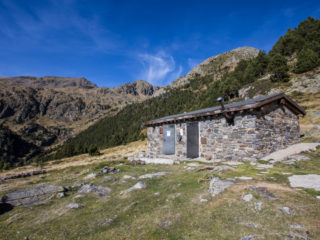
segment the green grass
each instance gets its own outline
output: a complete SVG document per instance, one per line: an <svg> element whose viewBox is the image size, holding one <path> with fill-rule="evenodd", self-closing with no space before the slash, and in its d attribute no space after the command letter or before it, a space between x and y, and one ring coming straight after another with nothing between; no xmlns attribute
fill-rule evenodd
<svg viewBox="0 0 320 240"><path fill-rule="evenodd" d="M293 191L288 186L287 177L280 172L319 173L319 152L310 154L312 160L303 162L299 167L288 165L277 164L264 175L256 175L265 170L258 170L248 163L237 166L235 171L228 171L222 172L185 170L185 164L169 166L161 165L140 165L134 166L123 160L104 162L87 166L71 167L63 170L55 171L43 176L33 176L29 178L13 180L0 190L1 195L14 189L23 188L44 184L58 184L64 186L71 185L77 182L89 182L112 189L110 196L100 197L93 194L86 194L85 198L73 199L77 192L67 192L68 196L61 199L53 198L45 205L30 207L16 207L11 211L0 216L0 239L23 239L26 235L31 239L200 239L240 239L245 235L253 235L260 239L285 239L287 235L291 233L290 224L298 224L306 226L306 230L310 231L309 238L316 239L320 236L319 219L320 210L319 203L315 198L318 192L312 191ZM239 181L231 188L226 190L213 198L208 192L210 178L217 176L224 178L233 178L239 176L250 176L255 178L251 181ZM137 190L126 195L119 194L124 190L134 185L139 180L121 180L124 175L136 176L157 171L167 171L173 173L168 175L152 179L142 179L148 185L146 189ZM98 171L105 166L114 166L120 169L119 173L112 175L116 181L107 181L104 175L88 180L83 179L87 174ZM268 190L274 194L277 199L268 199L247 188L247 184L251 185L262 184L267 184ZM278 209L282 206L288 206L294 212L294 216L286 216ZM247 203L242 200L242 195L252 193L254 197L252 202ZM78 209L67 209L66 205L72 202L77 202L82 206ZM262 210L258 212L254 209L254 202L262 202ZM109 218L114 219L111 223L103 226L102 223ZM205 204L200 202L200 196L208 200ZM256 228L249 227L249 223L255 224ZM297 234L306 235L305 231Z"/></svg>

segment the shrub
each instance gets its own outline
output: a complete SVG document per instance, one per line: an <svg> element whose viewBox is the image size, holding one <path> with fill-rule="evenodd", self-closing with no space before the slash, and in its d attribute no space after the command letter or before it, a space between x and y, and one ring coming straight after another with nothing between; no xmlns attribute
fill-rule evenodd
<svg viewBox="0 0 320 240"><path fill-rule="evenodd" d="M91 144L88 149L88 152L90 156L95 156L100 155L100 153L97 146L95 144Z"/></svg>

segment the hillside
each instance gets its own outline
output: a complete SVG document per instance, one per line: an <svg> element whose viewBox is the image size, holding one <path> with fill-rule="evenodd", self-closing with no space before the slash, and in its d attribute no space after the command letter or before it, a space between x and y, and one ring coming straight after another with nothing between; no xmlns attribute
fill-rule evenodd
<svg viewBox="0 0 320 240"><path fill-rule="evenodd" d="M88 147L92 144L96 144L100 149L126 143L140 139L144 137L141 124L145 121L169 115L217 105L216 98L220 96L224 97L225 101L235 101L242 98L251 97L278 91L286 91L290 88L288 94L306 108L308 114L302 125L302 134L317 134L319 131L310 131L318 122L319 110L317 104L308 105L310 101L314 103L320 100L318 92L311 94L302 91L298 86L302 79L313 82L319 90L318 74L316 70L320 63L320 38L317 37L320 32L320 19L309 18L301 23L293 30L289 29L285 36L281 37L268 54L262 51L258 52L252 48L241 48L209 59L202 63L184 77L179 79L163 94L143 102L129 105L114 116L103 119L98 122L72 139L68 140L52 157L59 158L87 152ZM215 60L223 58L233 65L232 52L242 53L243 57L232 71L220 72ZM311 122L308 117L311 112L316 116ZM244 89L255 89L246 95ZM229 69L226 65L219 62L219 66ZM315 53L310 55L303 54L306 51ZM213 77L222 75L218 80ZM249 60L248 56L253 56Z"/></svg>
<svg viewBox="0 0 320 240"><path fill-rule="evenodd" d="M184 76L180 77L173 82L171 86L176 87L182 86L187 84L191 81L196 77L200 77L211 76L215 80L220 80L224 73L233 71L237 65L241 60L246 60L251 59L257 56L259 52L259 50L255 48L249 47L242 47L214 56L207 59L201 63Z"/></svg>
<svg viewBox="0 0 320 240"><path fill-rule="evenodd" d="M159 88L141 80L126 84L115 88L98 87L86 79L82 78L42 77L1 77L0 82L1 86L0 91L0 124L7 128L24 141L31 144L25 146L36 145L39 150L54 146L71 137L103 117L113 115L126 105L134 102L141 101L151 97ZM22 158L21 153L19 156L15 156L13 151L7 154L0 154L0 159L5 158Z"/></svg>

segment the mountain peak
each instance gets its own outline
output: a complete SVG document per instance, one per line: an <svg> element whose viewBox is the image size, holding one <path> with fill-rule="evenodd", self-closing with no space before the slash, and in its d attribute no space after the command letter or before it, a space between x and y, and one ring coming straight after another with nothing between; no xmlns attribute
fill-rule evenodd
<svg viewBox="0 0 320 240"><path fill-rule="evenodd" d="M260 50L252 47L240 47L230 51L208 58L197 66L184 76L177 79L172 83L172 87L178 87L189 83L190 79L197 75L201 76L205 76L212 75L214 79L218 80L226 72L233 71L235 67L236 67L240 60L244 60L253 58L257 56Z"/></svg>

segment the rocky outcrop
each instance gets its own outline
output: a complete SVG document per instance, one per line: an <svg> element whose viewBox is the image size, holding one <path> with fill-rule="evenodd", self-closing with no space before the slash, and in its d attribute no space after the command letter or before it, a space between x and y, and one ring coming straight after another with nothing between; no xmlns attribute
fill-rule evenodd
<svg viewBox="0 0 320 240"><path fill-rule="evenodd" d="M4 203L16 206L22 205L27 206L37 205L41 203L53 195L64 191L64 188L60 186L54 185L45 185L41 186L35 187L34 188L18 190L13 192L11 192L5 195L1 198L1 203Z"/></svg>
<svg viewBox="0 0 320 240"><path fill-rule="evenodd" d="M115 89L116 92L120 94L126 93L124 94L130 94L135 96L140 95L147 96L151 96L157 91L161 88L159 87L153 86L149 83L143 80L137 80L137 81L120 86L116 88Z"/></svg>
<svg viewBox="0 0 320 240"><path fill-rule="evenodd" d="M43 77L23 76L19 76L17 77L0 77L0 81L5 81L11 84L12 84L33 88L45 88L49 89L62 88L66 88L70 87L73 88L81 88L88 89L97 88L97 86L85 78L81 77L80 78L74 77L67 77L47 76Z"/></svg>
<svg viewBox="0 0 320 240"><path fill-rule="evenodd" d="M182 86L188 83L193 78L200 76L211 76L215 80L219 80L224 73L232 71L236 67L240 60L244 59L244 60L253 58L257 56L259 52L259 50L255 48L249 47L241 47L228 52L211 57L201 63L184 76L179 78L172 83L172 87L177 87Z"/></svg>

